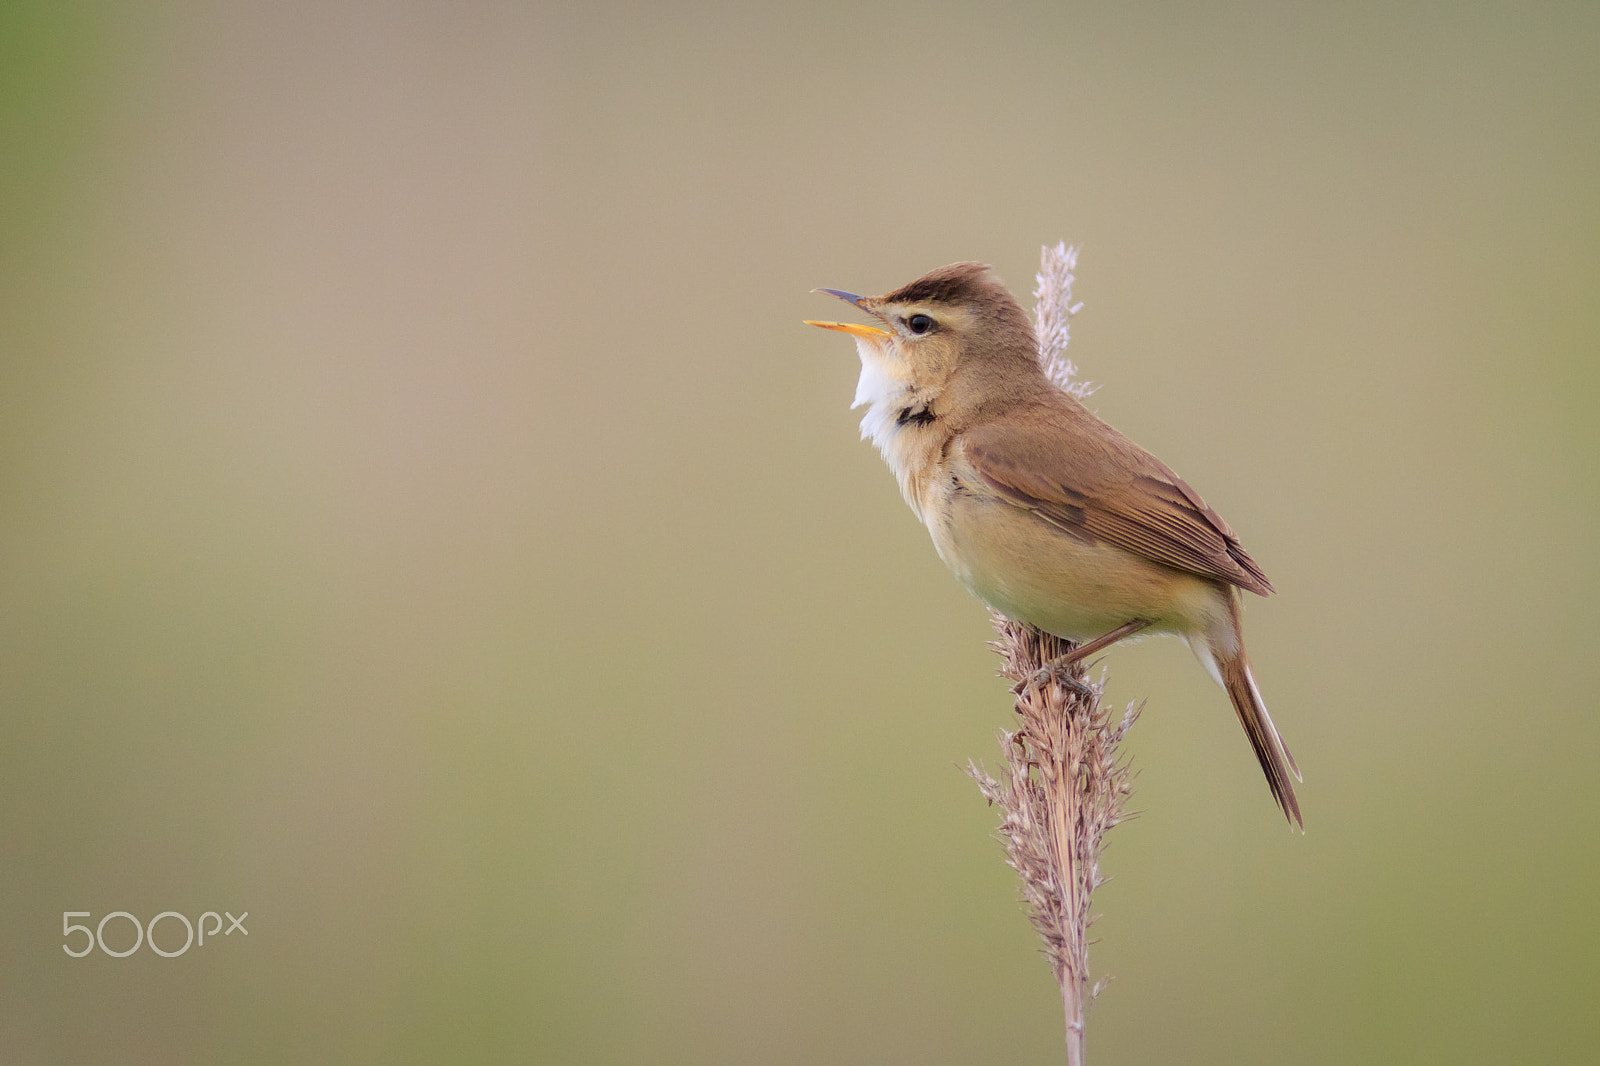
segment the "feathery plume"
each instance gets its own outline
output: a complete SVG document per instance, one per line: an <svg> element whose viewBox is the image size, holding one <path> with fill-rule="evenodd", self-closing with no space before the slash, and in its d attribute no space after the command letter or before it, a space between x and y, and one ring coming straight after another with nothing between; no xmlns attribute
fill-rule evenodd
<svg viewBox="0 0 1600 1066"><path fill-rule="evenodd" d="M1092 892L1102 883L1098 862L1107 830L1125 819L1125 802L1131 791L1132 771L1118 756L1117 746L1139 715L1139 707L1132 703L1115 724L1100 705L1104 682L1089 684L1083 662L1063 666L1057 660L1074 650L1073 644L993 611L1002 676L1013 683L1018 729L1000 734L1005 770L998 780L970 761L967 769L990 804L1001 809L999 833L1009 864L1018 872L1029 915L1062 991L1069 1066L1084 1066L1086 1007L1105 982L1089 986L1088 950ZM1076 368L1064 355L1070 317L1081 305L1071 305L1071 281L1076 252L1063 244L1043 249L1035 318L1042 364L1056 382L1080 399L1093 389L1075 380Z"/></svg>
<svg viewBox="0 0 1600 1066"><path fill-rule="evenodd" d="M1055 247L1044 246L1041 251L1041 269L1036 276L1034 324L1041 363L1049 377L1066 392L1081 400L1092 394L1097 387L1086 381L1077 380L1078 369L1065 354L1070 338L1070 319L1083 307L1082 303L1073 303L1072 290L1078 247L1059 242Z"/></svg>

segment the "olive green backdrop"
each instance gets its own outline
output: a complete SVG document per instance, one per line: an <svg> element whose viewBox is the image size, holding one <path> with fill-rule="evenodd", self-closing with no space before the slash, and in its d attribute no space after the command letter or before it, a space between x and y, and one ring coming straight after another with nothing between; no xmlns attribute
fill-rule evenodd
<svg viewBox="0 0 1600 1066"><path fill-rule="evenodd" d="M8 4L0 13L0 1060L17 1063L945 1063L1061 1061L1059 1007L979 796L957 765L993 753L1008 712L983 609L949 578L848 409L856 372L850 343L799 324L840 310L815 285L880 293L950 260L983 258L1027 298L1041 242L1082 242L1073 354L1103 416L1176 467L1228 518L1281 591L1248 607L1247 629L1264 691L1305 772L1306 835L1286 831L1222 694L1175 641L1109 653L1111 695L1150 702L1131 740L1141 817L1113 833L1093 963L1115 977L1089 1018L1097 1063L1572 1063L1600 1057L1600 781L1594 637L1600 438L1600 10L1587 3L1426 4ZM178 957L64 954L63 911L250 915Z"/></svg>

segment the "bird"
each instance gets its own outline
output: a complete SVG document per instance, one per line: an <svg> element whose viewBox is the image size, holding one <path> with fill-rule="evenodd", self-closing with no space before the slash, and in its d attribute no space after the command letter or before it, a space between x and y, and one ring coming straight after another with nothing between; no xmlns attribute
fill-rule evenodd
<svg viewBox="0 0 1600 1066"><path fill-rule="evenodd" d="M1292 826L1304 827L1293 781L1303 779L1260 694L1242 638L1241 592L1268 595L1275 589L1228 525L1175 471L1105 422L1051 379L1040 362L1038 343L1026 313L985 263L963 262L940 267L882 296L862 296L839 289L812 290L839 298L874 319L876 324L806 320L806 324L854 336L861 366L853 407L865 407L860 432L881 452L907 503L929 532L936 552L961 583L994 610L1078 645L1045 668L1058 677L1066 666L1136 633L1178 635L1228 696L1279 807Z"/></svg>

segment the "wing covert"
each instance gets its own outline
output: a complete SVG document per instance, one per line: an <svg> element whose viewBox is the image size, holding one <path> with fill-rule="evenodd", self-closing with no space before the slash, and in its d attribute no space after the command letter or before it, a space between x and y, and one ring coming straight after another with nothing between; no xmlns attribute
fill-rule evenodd
<svg viewBox="0 0 1600 1066"><path fill-rule="evenodd" d="M985 483L1010 501L1080 540L1105 540L1150 560L1227 582L1264 596L1274 590L1264 574L1244 550L1225 522L1180 478L1156 458L1131 443L1114 450L1099 443L1085 428L1051 420L1024 425L1000 419L975 427L961 436L965 457Z"/></svg>

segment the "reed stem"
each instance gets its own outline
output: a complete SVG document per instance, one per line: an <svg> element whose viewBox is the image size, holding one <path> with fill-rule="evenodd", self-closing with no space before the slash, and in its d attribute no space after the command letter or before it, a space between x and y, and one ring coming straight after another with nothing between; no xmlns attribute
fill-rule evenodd
<svg viewBox="0 0 1600 1066"><path fill-rule="evenodd" d="M1000 736L1006 772L998 780L970 761L967 769L988 801L1002 812L999 833L1009 864L1018 871L1030 918L1061 989L1069 1065L1085 1066L1085 1010L1104 984L1089 985L1088 951L1092 893L1100 884L1099 863L1106 831L1124 819L1124 803L1131 791L1131 771L1116 749L1140 713L1132 703L1114 725L1100 704L1104 684L1090 684L1083 662L1062 667L1058 660L1074 648L1074 644L997 613L993 613L1002 676L1013 683L1017 728ZM1076 369L1064 356L1070 316L1079 308L1070 301L1076 251L1063 244L1043 249L1035 318L1042 365L1061 387L1080 397L1093 390L1075 379Z"/></svg>

